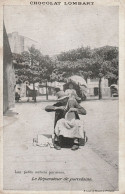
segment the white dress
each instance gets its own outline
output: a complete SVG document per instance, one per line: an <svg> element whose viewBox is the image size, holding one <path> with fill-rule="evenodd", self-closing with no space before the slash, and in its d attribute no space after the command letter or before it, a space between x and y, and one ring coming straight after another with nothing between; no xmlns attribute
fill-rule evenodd
<svg viewBox="0 0 125 194"><path fill-rule="evenodd" d="M74 138L84 138L84 125L83 121L82 121L78 119L74 119L74 118L70 120L67 120L67 114L66 117L59 120L56 125L55 130L56 135L59 136L61 135L65 137Z"/></svg>

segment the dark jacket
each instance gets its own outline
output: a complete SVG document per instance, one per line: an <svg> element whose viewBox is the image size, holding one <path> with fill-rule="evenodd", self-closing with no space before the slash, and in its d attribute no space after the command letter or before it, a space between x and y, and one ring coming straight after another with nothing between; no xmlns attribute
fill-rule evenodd
<svg viewBox="0 0 125 194"><path fill-rule="evenodd" d="M67 111L71 108L77 108L77 112L75 112L75 115L76 119L79 119L79 115L78 114L86 115L86 110L81 106L80 106L76 100L68 100L68 105L66 110L55 110L55 107L65 106L61 103L63 102L58 102L55 104L51 106L46 106L45 110L48 112L56 111L55 112L55 116L54 129L56 125L56 124L59 119L65 118L65 115Z"/></svg>

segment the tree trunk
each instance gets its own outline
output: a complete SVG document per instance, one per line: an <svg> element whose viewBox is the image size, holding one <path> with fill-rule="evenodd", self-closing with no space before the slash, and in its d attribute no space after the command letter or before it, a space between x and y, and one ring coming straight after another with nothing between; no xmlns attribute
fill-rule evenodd
<svg viewBox="0 0 125 194"><path fill-rule="evenodd" d="M46 100L48 100L48 91L47 80L46 83Z"/></svg>
<svg viewBox="0 0 125 194"><path fill-rule="evenodd" d="M32 77L33 87L33 95L32 99L33 99L35 103L36 101L36 95L35 88L35 84L33 80L33 75L32 73ZM31 66L33 66L33 60L31 56Z"/></svg>
<svg viewBox="0 0 125 194"><path fill-rule="evenodd" d="M33 99L35 103L36 101L36 94L35 87L35 83L33 81Z"/></svg>
<svg viewBox="0 0 125 194"><path fill-rule="evenodd" d="M101 84L102 79L100 77L99 80L99 99L102 99L102 95Z"/></svg>

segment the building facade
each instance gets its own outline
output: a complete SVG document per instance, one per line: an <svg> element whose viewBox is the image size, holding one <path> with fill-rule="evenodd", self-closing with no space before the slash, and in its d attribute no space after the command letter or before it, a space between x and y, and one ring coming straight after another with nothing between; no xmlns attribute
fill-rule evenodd
<svg viewBox="0 0 125 194"><path fill-rule="evenodd" d="M12 55L8 39L6 31L5 26L3 26L3 112L5 113L7 109L8 109L14 106L15 102L15 87L16 83L15 78L15 74L14 67L12 61Z"/></svg>
<svg viewBox="0 0 125 194"><path fill-rule="evenodd" d="M87 79L87 87L88 89L87 96L98 96L99 94L99 79ZM110 97L110 87L108 87L108 79L102 78L101 85L102 96L105 97Z"/></svg>
<svg viewBox="0 0 125 194"><path fill-rule="evenodd" d="M9 33L8 36L9 41L11 50L13 54L14 53L20 54L24 51L28 51L28 47L29 48L33 45L36 47L34 48L39 48L38 42L36 42L36 41L24 36L18 34L18 32L11 32L13 33Z"/></svg>

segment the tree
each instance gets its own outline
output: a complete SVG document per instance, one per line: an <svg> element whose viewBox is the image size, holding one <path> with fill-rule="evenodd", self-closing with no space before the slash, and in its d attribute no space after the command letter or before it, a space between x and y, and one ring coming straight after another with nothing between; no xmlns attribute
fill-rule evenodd
<svg viewBox="0 0 125 194"><path fill-rule="evenodd" d="M50 80L50 76L52 72L53 68L53 64L49 56L43 56L40 51L33 46L32 47L28 49L30 50L21 53L21 55L13 55L15 64L16 64L16 74L18 78L17 83L22 83L26 81L33 84L33 91L34 96L33 97L34 101L36 101L35 84L37 82L41 82L46 80Z"/></svg>
<svg viewBox="0 0 125 194"><path fill-rule="evenodd" d="M101 86L101 82L103 77L106 78L111 81L112 80L117 80L118 78L118 49L117 47L113 47L105 46L107 47L103 47L96 49L94 49L93 52L92 57L93 61L89 68L92 72L92 76L96 78L99 78L99 99L103 98L102 97Z"/></svg>
<svg viewBox="0 0 125 194"><path fill-rule="evenodd" d="M28 82L33 84L33 99L36 103L36 97L35 84L38 80L39 82L39 62L41 55L40 51L34 48L34 47L33 45L30 49L29 47L29 51L25 51L21 53L20 58L18 54L18 57L14 59L17 63L16 74L18 77L18 81L16 82L22 82L22 83L26 81L28 81ZM20 60L21 59L23 60Z"/></svg>
<svg viewBox="0 0 125 194"><path fill-rule="evenodd" d="M91 56L91 49L88 47L80 47L82 48L74 49L70 50L66 52L62 52L61 54L57 55L57 59L60 61L75 61L79 59L88 58L92 57Z"/></svg>
<svg viewBox="0 0 125 194"><path fill-rule="evenodd" d="M22 53L21 55L17 54L14 55L14 61L16 61L17 70L16 75L17 73L20 82L29 81L29 83L33 83L33 86L35 90L35 83L38 82L42 82L42 81L46 82L46 87L47 85L47 81L66 81L68 77L72 76L73 75L78 75L82 76L86 81L87 79L88 78L98 78L99 80L99 99L102 99L101 84L102 78L104 77L108 79L110 84L115 83L117 82L118 78L118 49L117 47L107 46L94 49L90 49L89 47L83 47L65 52L62 53L56 56L55 60L53 60L47 55L42 55L40 51L36 49L32 46L29 50Z"/></svg>
<svg viewBox="0 0 125 194"><path fill-rule="evenodd" d="M104 77L108 79L110 83L116 83L118 79L118 47L106 46L104 47L93 49L91 49L88 47L85 48L83 47L59 54L57 57L56 68L53 77L57 78L58 80L63 79L61 80L65 80L65 78L75 74L82 76L86 81L88 77L89 78L98 78L99 80L99 99L101 99L102 98L101 85L102 78Z"/></svg>
<svg viewBox="0 0 125 194"><path fill-rule="evenodd" d="M47 91L48 87L47 83L48 81L52 81L52 76L51 76L55 66L54 65L53 61L51 59L48 55L44 55L46 56L42 56L39 64L40 76L40 80L45 82L46 86L46 98L48 101L48 93Z"/></svg>

